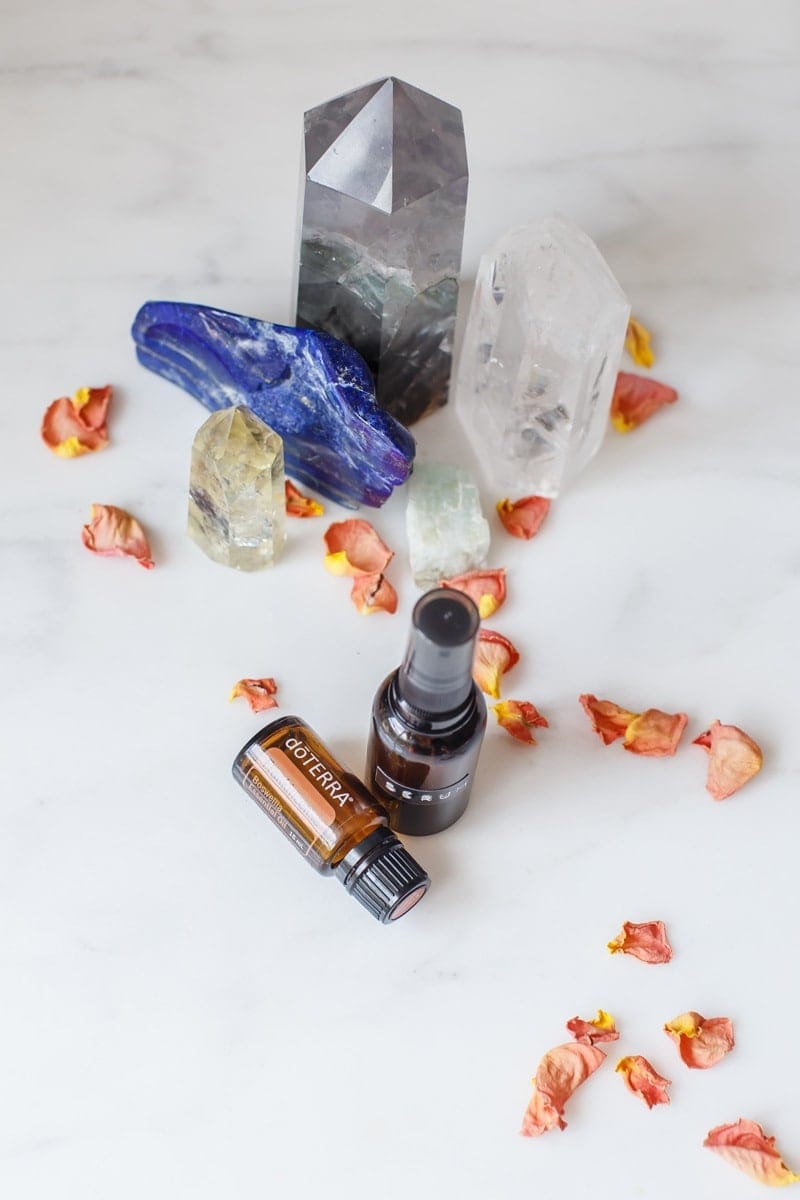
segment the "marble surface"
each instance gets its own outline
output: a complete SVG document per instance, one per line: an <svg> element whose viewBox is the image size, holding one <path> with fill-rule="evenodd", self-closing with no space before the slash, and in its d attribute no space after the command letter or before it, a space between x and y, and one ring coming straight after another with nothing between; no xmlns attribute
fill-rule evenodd
<svg viewBox="0 0 800 1200"><path fill-rule="evenodd" d="M793 1032L798 989L797 621L800 608L798 536L798 12L793 0L740 3L422 3L143 0L139 3L3 4L0 338L2 353L2 804L0 808L0 1178L13 1200L328 1196L515 1198L745 1200L758 1187L700 1147L709 1127L744 1115L764 1123L794 1167L800 1167L800 1048ZM395 497L375 521L399 555L389 574L401 594L399 614L362 619L321 564L321 523L301 522L274 573L241 577L207 561L184 535L190 443L205 410L137 365L127 328L143 300L174 298L289 320L302 109L388 71L463 107L471 167L465 273L505 227L554 211L580 224L596 239L642 319L656 331L658 375L681 390L679 403L628 438L613 435L531 544L510 542L495 523L492 563L509 567L509 602L494 621L524 652L507 694L535 701L552 721L532 753L490 728L471 809L452 831L412 846L435 880L428 899L393 929L375 925L334 881L315 878L229 778L229 763L259 719L225 697L240 675L274 674L284 710L302 713L344 759L360 769L372 693L400 656L415 592L403 554L403 498ZM618 1052L647 1054L674 1082L672 1107L648 1112L606 1066L573 1101L567 1130L530 1143L516 1134L538 1056L564 1038L564 1020L608 1007L625 1033ZM595 741L575 698L587 689L628 704L686 708L694 735L716 717L743 725L766 749L764 774L724 805L704 794L705 753L688 745L671 761L640 760ZM111 449L70 463L49 456L36 432L46 402L82 384L115 384ZM87 555L78 537L92 501L129 506L152 534L156 570ZM660 1025L687 1007L735 1020L738 1047L709 1073L685 1071ZM670 966L648 967L603 949L625 918L667 920L677 955ZM448 408L419 427L420 458L473 463Z"/></svg>

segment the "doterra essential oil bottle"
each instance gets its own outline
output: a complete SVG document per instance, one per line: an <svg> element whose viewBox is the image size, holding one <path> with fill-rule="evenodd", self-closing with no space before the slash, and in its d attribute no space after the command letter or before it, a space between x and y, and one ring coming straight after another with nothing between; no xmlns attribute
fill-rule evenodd
<svg viewBox="0 0 800 1200"><path fill-rule="evenodd" d="M424 895L430 884L428 876L388 828L386 815L355 775L345 770L305 722L291 715L272 721L247 742L233 762L234 777L319 874L335 874L349 892L383 924L394 921L410 910Z"/></svg>
<svg viewBox="0 0 800 1200"><path fill-rule="evenodd" d="M480 621L477 608L467 596L452 589L438 588L423 595L414 608L410 640L402 665L385 680L374 699L366 776L368 785L387 810L391 829L418 836L435 833L454 823L466 810L486 723L486 708L482 695L472 679L472 665Z"/></svg>

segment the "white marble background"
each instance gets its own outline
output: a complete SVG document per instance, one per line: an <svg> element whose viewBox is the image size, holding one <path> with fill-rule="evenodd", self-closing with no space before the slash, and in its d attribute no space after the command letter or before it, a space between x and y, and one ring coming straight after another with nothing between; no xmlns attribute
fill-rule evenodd
<svg viewBox="0 0 800 1200"><path fill-rule="evenodd" d="M763 1123L800 1170L798 883L798 332L800 20L795 0L682 2L289 2L3 0L0 45L3 270L0 274L2 506L2 797L0 840L0 1181L8 1200L385 1196L459 1200L747 1198L758 1188L699 1146L709 1127L745 1115ZM402 497L375 518L399 554L391 573L402 597L398 616L361 619L320 561L320 522L292 526L293 543L275 573L244 578L208 563L184 536L189 443L204 414L195 402L136 366L127 327L144 299L176 297L289 320L301 110L382 73L395 73L463 107L473 176L464 266L470 274L484 245L511 224L556 210L594 236L658 342L657 375L680 388L679 404L627 439L614 435L532 544L511 542L497 529L491 562L509 567L510 601L495 621L524 651L507 693L535 700L552 720L532 754L490 729L472 808L450 833L414 846L436 881L426 903L394 929L374 925L334 882L315 878L229 779L229 761L258 719L225 698L238 676L275 674L284 708L302 713L344 758L360 768L372 691L400 656L414 594L402 551ZM516 1135L538 1056L563 1038L564 1019L609 1007L624 1031L619 1053L644 1053L674 1081L672 1107L648 1112L606 1067L572 1102L569 1131L529 1143ZM743 725L765 746L764 775L724 806L704 794L705 754L688 746L672 761L639 760L595 741L575 700L584 689L636 706L686 707L694 735L715 717ZM72 463L50 457L37 439L41 410L53 397L108 380L117 388L110 450ZM92 500L129 506L153 533L156 571L88 556L78 538ZM659 1026L686 1007L735 1019L738 1048L712 1072L686 1072ZM603 950L623 919L666 919L677 951L672 965L653 969ZM462 455L449 410L418 428L421 456Z"/></svg>

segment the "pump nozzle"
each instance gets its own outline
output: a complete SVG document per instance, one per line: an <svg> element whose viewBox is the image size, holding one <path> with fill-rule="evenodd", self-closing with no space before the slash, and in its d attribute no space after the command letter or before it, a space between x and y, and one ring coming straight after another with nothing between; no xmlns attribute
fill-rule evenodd
<svg viewBox="0 0 800 1200"><path fill-rule="evenodd" d="M411 635L406 653L397 678L397 686L401 697L414 708L429 713L443 713L458 708L468 697L472 688L472 667L476 640L480 624L479 613L473 601L463 593L447 588L437 588L428 592L420 598L413 611Z"/></svg>

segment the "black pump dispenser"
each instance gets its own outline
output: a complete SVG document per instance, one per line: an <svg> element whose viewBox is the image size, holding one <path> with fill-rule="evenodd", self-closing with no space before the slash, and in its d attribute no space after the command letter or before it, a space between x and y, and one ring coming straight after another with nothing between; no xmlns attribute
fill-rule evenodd
<svg viewBox="0 0 800 1200"><path fill-rule="evenodd" d="M486 722L484 699L472 679L472 663L481 619L471 598L453 589L439 588L424 594L415 606L409 643L401 666L385 680L374 700L367 764L367 783L386 809L392 830L419 835L438 832L457 820L466 809Z"/></svg>
<svg viewBox="0 0 800 1200"><path fill-rule="evenodd" d="M397 692L409 705L423 713L449 713L465 703L472 690L472 664L479 625L478 611L469 597L455 590L441 588L427 593L418 601L413 613L412 629L405 657L397 675Z"/></svg>

